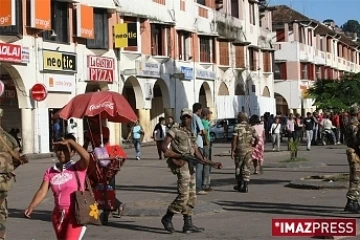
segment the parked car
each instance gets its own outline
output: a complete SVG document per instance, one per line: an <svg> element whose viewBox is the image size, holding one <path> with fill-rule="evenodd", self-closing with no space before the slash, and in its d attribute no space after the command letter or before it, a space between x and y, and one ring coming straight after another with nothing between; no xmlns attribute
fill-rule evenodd
<svg viewBox="0 0 360 240"><path fill-rule="evenodd" d="M211 140L213 141L219 139L224 139L225 136L224 131L224 126L228 125L228 133L227 138L230 139L232 138L232 135L234 127L237 122L237 119L235 118L229 118L225 119L219 119L215 121L213 122L215 122L210 128L210 132Z"/></svg>

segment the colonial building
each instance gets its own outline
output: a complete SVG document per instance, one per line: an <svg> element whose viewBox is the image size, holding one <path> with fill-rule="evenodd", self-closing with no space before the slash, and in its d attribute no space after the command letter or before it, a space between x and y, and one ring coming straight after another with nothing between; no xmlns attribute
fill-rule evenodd
<svg viewBox="0 0 360 240"><path fill-rule="evenodd" d="M1 8L7 11L1 11L0 20L0 80L4 83L5 91L1 97L1 107L4 111L2 126L7 131L18 128L22 134L23 149L25 153L45 153L51 151L51 138L53 122L51 117L54 112L62 107L73 97L78 94L99 89L108 89L119 91L116 56L113 47L113 25L118 22L117 6L113 0L104 0L100 1L92 0L61 1L53 0L10 0L1 2ZM44 101L36 102L30 96L31 88L37 83L44 84L48 94ZM120 138L119 131L114 131L119 127L113 124L109 124L112 142ZM83 133L83 126L82 121L78 120L78 138L82 143ZM99 69L107 72L106 76L97 74ZM63 131L67 123L61 121Z"/></svg>
<svg viewBox="0 0 360 240"><path fill-rule="evenodd" d="M173 116L178 120L180 109L184 107L191 107L193 103L198 102L211 109L218 118L233 117L243 109L250 113L262 114L267 111L274 112L275 108L273 89L272 58L271 35L272 31L271 12L260 1L246 0L226 0L222 1L198 0L122 0L120 9L122 22L127 23L137 23L138 36L137 41L137 46L122 48L120 56L120 75L123 82L123 93L130 101L138 113L140 121L146 132L145 140L149 140L154 126L160 116ZM126 137L129 128L123 125L123 136Z"/></svg>
<svg viewBox="0 0 360 240"><path fill-rule="evenodd" d="M275 81L275 93L277 110L284 113L293 112L303 113L315 110L312 99L308 98L306 92L317 79L340 79L344 73L354 73L360 71L359 53L359 44L353 39L336 30L335 24L328 23L324 24L315 20L309 18L287 6L276 6L273 12L273 38L276 42L274 75Z"/></svg>

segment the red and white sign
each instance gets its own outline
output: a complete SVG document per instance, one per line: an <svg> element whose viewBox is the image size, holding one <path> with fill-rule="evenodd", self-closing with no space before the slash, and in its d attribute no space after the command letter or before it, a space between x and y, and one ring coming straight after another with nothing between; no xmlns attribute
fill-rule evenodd
<svg viewBox="0 0 360 240"><path fill-rule="evenodd" d="M334 219L272 219L272 237L296 237L300 236L303 237L313 237L346 236L356 236L357 231L356 224L356 219L349 219L351 218L343 219L338 218Z"/></svg>
<svg viewBox="0 0 360 240"><path fill-rule="evenodd" d="M13 44L1 43L0 44L0 61L18 63L29 63L29 49L27 48L23 48L22 46Z"/></svg>
<svg viewBox="0 0 360 240"><path fill-rule="evenodd" d="M100 57L94 56L88 56L88 79L91 81L102 82L113 83L115 74L115 59L111 58Z"/></svg>
<svg viewBox="0 0 360 240"><path fill-rule="evenodd" d="M5 86L3 82L1 80L0 83L0 97L4 94L5 90Z"/></svg>
<svg viewBox="0 0 360 240"><path fill-rule="evenodd" d="M43 84L38 83L33 86L30 92L32 99L36 101L41 101L45 100L48 94L48 92L46 86Z"/></svg>

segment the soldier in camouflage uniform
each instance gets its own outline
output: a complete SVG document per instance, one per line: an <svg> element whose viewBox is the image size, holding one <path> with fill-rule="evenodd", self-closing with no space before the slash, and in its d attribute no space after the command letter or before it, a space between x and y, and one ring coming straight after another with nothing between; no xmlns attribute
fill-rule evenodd
<svg viewBox="0 0 360 240"><path fill-rule="evenodd" d="M5 226L8 215L7 201L8 191L11 189L15 176L13 172L18 165L22 164L15 160L4 145L2 141L0 141L0 240L5 239ZM12 149L16 155L20 157L19 152L20 149L16 140L8 133L1 128L1 122L4 110L0 109L0 134L3 141L6 141L7 145Z"/></svg>
<svg viewBox="0 0 360 240"><path fill-rule="evenodd" d="M165 229L171 233L175 232L172 222L173 215L180 212L183 216L184 220L183 232L187 233L201 232L205 229L196 227L192 223L193 208L194 208L196 200L196 174L194 170L195 165L192 161L184 160L186 155L194 155L202 164L206 164L216 168L220 168L222 167L221 163L217 163L211 162L204 158L198 150L196 143L196 137L191 130L191 123L193 114L190 109L183 109L181 113L181 124L177 126L175 125L168 131L163 143L162 149L164 153L164 156L168 158L167 162L171 170L178 177L177 185L178 195L174 201L169 206L166 213L161 220L162 223ZM170 143L170 150L168 147Z"/></svg>
<svg viewBox="0 0 360 240"><path fill-rule="evenodd" d="M347 158L349 164L350 170L349 185L349 189L347 193L347 203L345 207L344 211L355 213L360 213L359 197L360 191L360 148L359 150L360 142L360 136L359 125L360 115L358 107L352 107L350 111L351 117L349 122L347 126L345 126L345 141L347 145L348 149L346 150Z"/></svg>
<svg viewBox="0 0 360 240"><path fill-rule="evenodd" d="M238 124L234 127L231 154L231 158L235 160L235 174L237 182L237 186L234 186L234 190L245 193L248 192L248 183L250 180L250 166L251 156L253 149L253 145L255 145L259 138L254 128L250 126L244 113L240 112L238 115Z"/></svg>

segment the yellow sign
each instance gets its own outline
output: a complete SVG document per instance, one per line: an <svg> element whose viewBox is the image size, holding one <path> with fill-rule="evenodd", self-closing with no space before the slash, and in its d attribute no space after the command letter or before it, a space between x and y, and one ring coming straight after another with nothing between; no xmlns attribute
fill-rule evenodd
<svg viewBox="0 0 360 240"><path fill-rule="evenodd" d="M137 46L137 23L124 23L120 24L116 24L114 27L115 48L120 48L132 46Z"/></svg>
<svg viewBox="0 0 360 240"><path fill-rule="evenodd" d="M69 71L74 72L77 70L76 65L76 54L74 53L61 52L48 50L43 50L43 70L58 71Z"/></svg>

